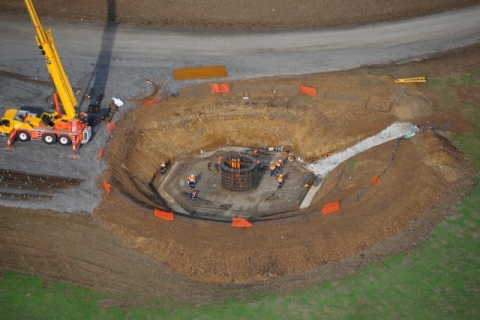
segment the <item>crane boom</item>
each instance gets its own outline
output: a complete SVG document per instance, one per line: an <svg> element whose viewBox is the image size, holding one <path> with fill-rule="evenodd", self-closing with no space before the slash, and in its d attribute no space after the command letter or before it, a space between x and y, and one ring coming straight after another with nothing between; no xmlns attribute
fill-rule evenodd
<svg viewBox="0 0 480 320"><path fill-rule="evenodd" d="M31 0L24 0L32 21L35 30L37 34L36 39L42 54L45 58L45 62L49 73L50 73L56 91L59 97L65 113L62 117L62 119L69 120L74 119L78 116L75 107L77 106L77 102L67 76L63 68L62 64L55 47L51 30L45 31L41 23Z"/></svg>

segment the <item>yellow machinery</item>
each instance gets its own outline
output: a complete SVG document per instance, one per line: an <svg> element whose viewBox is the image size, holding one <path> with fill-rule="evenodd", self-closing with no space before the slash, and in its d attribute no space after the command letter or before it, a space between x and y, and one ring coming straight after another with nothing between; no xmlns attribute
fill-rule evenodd
<svg viewBox="0 0 480 320"><path fill-rule="evenodd" d="M412 78L407 78L397 79L396 78L395 83L412 83L423 82L427 82L427 78L425 77L416 77Z"/></svg>
<svg viewBox="0 0 480 320"><path fill-rule="evenodd" d="M51 30L45 31L41 23L31 0L25 0L25 2L36 32L36 40L42 55L44 56L46 65L54 85L55 92L53 96L56 109L56 112L45 112L38 116L27 111L14 109L8 109L5 113L0 121L0 133L9 135L7 149L11 149L15 138L22 141L37 140L42 140L49 145L58 142L62 145L72 145L74 152L77 152L80 144L88 142L91 136L91 128L86 124L87 118L80 119L76 111L77 102L74 95L73 91L56 50Z"/></svg>
<svg viewBox="0 0 480 320"><path fill-rule="evenodd" d="M75 119L76 115L75 108L77 104L73 91L64 70L60 59L57 53L52 35L51 30L45 31L41 23L31 0L25 0L26 5L36 32L37 33L36 40L42 55L45 57L45 62L49 73L50 73L54 86L62 104L65 113L62 117L62 119Z"/></svg>

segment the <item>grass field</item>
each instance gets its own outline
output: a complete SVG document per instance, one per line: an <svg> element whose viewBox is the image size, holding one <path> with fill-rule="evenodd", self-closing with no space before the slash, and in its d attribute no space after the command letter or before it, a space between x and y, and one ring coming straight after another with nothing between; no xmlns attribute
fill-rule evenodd
<svg viewBox="0 0 480 320"><path fill-rule="evenodd" d="M431 239L420 244L410 252L398 255L373 263L357 274L334 281L316 284L302 291L286 293L282 292L250 297L242 300L228 299L221 304L198 306L176 303L172 301L143 301L135 306L122 304L124 296L96 292L72 285L54 282L45 283L41 278L3 270L0 282L0 319L480 319L480 185L480 174L477 174L477 187L463 199L457 210L447 218L445 222L435 228ZM479 106L456 103L451 95L448 99L451 113L463 110L472 124L472 131L452 138L469 155L480 173L480 111ZM451 85L480 87L480 70L475 70L459 78L431 79L428 85L435 87L439 94L448 94L445 88ZM104 301L118 301L117 305L108 304ZM131 296L124 301L132 301Z"/></svg>

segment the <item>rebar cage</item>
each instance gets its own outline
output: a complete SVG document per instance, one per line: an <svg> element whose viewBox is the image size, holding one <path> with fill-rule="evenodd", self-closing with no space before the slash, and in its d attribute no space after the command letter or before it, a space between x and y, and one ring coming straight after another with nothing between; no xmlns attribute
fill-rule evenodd
<svg viewBox="0 0 480 320"><path fill-rule="evenodd" d="M221 186L225 189L232 191L241 192L255 189L258 185L259 170L256 158L252 156L242 153L231 153L224 156L220 164L221 176Z"/></svg>

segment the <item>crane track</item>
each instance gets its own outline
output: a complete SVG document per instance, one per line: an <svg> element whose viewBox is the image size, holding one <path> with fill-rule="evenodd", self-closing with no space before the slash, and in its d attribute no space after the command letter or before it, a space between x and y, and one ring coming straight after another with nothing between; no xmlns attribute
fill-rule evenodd
<svg viewBox="0 0 480 320"><path fill-rule="evenodd" d="M51 193L55 192L59 189L62 189L74 187L78 187L84 180L80 179L65 177L46 175L32 174L24 172L2 169L0 167L0 188L15 189L25 191L44 193ZM25 200L41 200L46 201L51 200L52 196L41 195L32 193L14 193L0 192L0 198L4 199Z"/></svg>

